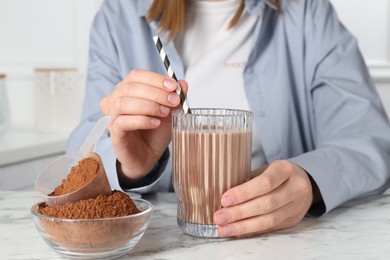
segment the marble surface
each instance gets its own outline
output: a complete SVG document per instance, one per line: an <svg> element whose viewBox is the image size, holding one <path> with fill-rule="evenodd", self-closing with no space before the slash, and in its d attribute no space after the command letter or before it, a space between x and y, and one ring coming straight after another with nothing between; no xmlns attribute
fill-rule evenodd
<svg viewBox="0 0 390 260"><path fill-rule="evenodd" d="M325 216L317 219L308 218L295 227L291 229L244 239L207 239L195 238L182 234L176 223L176 206L174 194L164 193L155 194L143 197L154 204L154 211L149 227L136 247L130 252L119 259L222 259L370 259L390 259L390 194L388 190L385 194L372 198L351 202L337 209ZM36 192L0 192L0 259L12 260L17 259L64 259L53 251L42 240L34 226L31 216L30 209L32 205L41 200Z"/></svg>

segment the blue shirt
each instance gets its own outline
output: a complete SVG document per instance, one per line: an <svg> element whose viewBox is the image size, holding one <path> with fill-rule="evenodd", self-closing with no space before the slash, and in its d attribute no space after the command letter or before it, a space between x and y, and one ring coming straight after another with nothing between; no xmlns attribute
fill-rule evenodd
<svg viewBox="0 0 390 260"><path fill-rule="evenodd" d="M263 21L255 29L253 47L243 74L246 93L263 146L267 161L286 159L304 168L312 177L320 189L327 212L346 201L383 192L390 184L390 126L381 102L358 47L357 41L339 21L333 8L327 0L281 0L282 14L277 13L272 5L265 0L246 0L246 8L251 14L261 16ZM111 0L105 2L94 20L90 41L90 56L82 120L69 139L67 151L75 151L102 114L99 108L99 102L103 96L109 95L131 69L145 69L161 73L166 73L151 37L158 33L156 22L147 23L145 17L152 0ZM167 190L170 185L171 168L168 148L151 173L140 182L138 191ZM101 156L113 188L120 188L116 173L116 159L108 133L98 143L96 150ZM172 42L168 43L163 37L165 48L178 78L183 78L183 66Z"/></svg>

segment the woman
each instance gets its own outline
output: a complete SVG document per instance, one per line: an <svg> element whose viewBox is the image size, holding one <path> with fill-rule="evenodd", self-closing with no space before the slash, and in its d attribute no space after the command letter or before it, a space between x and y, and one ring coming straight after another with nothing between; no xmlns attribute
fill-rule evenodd
<svg viewBox="0 0 390 260"><path fill-rule="evenodd" d="M219 236L247 236L292 227L301 221L305 215L320 216L349 200L380 193L390 186L390 126L379 97L359 51L356 40L340 23L333 8L327 0L242 1L238 0L214 1L171 1L111 0L104 3L94 22L91 35L89 71L82 120L69 139L68 150L75 150L102 113L112 117L109 133L98 145L97 150L102 157L112 186L143 192L171 189L170 180L169 144L171 139L171 111L179 106L179 98L175 91L175 82L167 76L152 40L153 35L160 34L173 67L187 95L191 107L233 107L252 110L255 126L252 159L253 178L246 183L226 191L221 199L223 208L215 213L214 220L219 227Z"/></svg>

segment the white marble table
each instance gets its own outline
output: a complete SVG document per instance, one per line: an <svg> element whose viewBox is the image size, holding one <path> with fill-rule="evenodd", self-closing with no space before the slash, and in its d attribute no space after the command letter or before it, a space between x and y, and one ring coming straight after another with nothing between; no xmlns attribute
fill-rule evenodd
<svg viewBox="0 0 390 260"><path fill-rule="evenodd" d="M306 219L300 224L292 229L245 239L205 239L195 238L182 234L176 223L176 206L174 194L162 193L144 197L153 203L155 207L149 228L133 251L118 259L238 259L242 260L247 259L390 259L390 193L388 190L384 195L350 203L321 218L315 219ZM30 207L40 199L35 192L0 192L0 259L8 260L21 259L64 259L48 248L35 229L30 212Z"/></svg>

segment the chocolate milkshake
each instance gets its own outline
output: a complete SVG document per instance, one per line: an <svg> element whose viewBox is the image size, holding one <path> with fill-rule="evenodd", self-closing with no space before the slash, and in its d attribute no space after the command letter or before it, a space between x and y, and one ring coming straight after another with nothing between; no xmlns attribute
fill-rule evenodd
<svg viewBox="0 0 390 260"><path fill-rule="evenodd" d="M213 221L213 216L216 211L221 208L220 200L223 193L230 188L238 185L248 180L251 166L252 122L250 112L237 110L193 110L191 115L175 112L174 114L172 146L173 155L173 181L178 203L178 223L185 234L201 237L217 237L217 227Z"/></svg>

